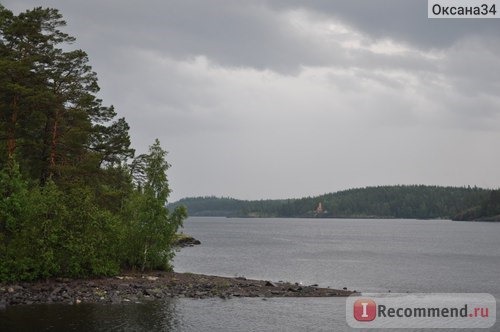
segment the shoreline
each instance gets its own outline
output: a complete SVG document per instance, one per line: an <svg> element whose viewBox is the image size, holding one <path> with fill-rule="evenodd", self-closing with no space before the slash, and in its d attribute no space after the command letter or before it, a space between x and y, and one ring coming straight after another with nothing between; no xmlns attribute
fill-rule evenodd
<svg viewBox="0 0 500 332"><path fill-rule="evenodd" d="M38 304L49 304L54 303L67 304L94 303L112 304L141 303L169 298L215 298L228 299L236 297L336 297L345 297L357 292L345 289L341 290L328 288L320 288L315 285L306 286L295 283L248 279L241 277L223 277L189 273L163 272L138 273L128 272L120 276L105 278L81 279L71 279L59 278L52 280L32 282L0 283L0 309L4 309L8 306Z"/></svg>

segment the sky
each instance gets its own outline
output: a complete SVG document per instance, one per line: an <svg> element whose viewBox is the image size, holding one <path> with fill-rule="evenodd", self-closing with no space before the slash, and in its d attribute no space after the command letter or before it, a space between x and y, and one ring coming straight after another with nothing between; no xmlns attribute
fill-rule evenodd
<svg viewBox="0 0 500 332"><path fill-rule="evenodd" d="M114 105L119 115L127 119L134 149L143 154L157 137L168 153L171 202L184 197L211 195L247 199L295 198L366 186L405 184L500 187L500 19L427 19L427 0L277 0L273 1L197 0L154 0L142 1L120 0L53 1L1 0L3 5L16 13L38 6L58 8L68 23L65 31L78 38L72 47L85 50L99 78L100 96L106 105Z"/></svg>

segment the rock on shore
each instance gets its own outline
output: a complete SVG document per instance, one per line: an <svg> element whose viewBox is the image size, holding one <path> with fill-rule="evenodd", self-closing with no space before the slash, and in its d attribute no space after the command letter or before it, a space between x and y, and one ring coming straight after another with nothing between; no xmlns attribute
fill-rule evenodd
<svg viewBox="0 0 500 332"><path fill-rule="evenodd" d="M53 303L77 304L82 303L138 303L158 299L174 297L205 298L212 297L228 298L235 297L316 297L349 296L354 291L307 286L285 282L275 282L259 280L253 280L240 277L233 278L186 273L164 272L158 272L145 275L130 273L113 278L85 279L80 280L60 279L30 283L0 284L0 309L10 305Z"/></svg>
<svg viewBox="0 0 500 332"><path fill-rule="evenodd" d="M183 234L176 234L176 236L175 240L173 244L174 247L182 248L183 247L192 247L192 246L201 244L201 242L193 237L189 235Z"/></svg>

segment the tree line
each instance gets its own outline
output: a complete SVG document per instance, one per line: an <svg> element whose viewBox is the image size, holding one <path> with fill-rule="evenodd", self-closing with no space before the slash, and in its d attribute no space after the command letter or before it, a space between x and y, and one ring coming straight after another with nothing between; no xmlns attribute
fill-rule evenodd
<svg viewBox="0 0 500 332"><path fill-rule="evenodd" d="M118 117L113 106L105 106L97 96L99 89L96 73L92 71L87 54L83 50L70 50L75 38L62 31L66 23L57 9L38 7L16 15L0 4L0 281L29 280L58 276L75 277L114 275L122 268L137 269L169 269L173 252L171 245L174 235L186 216L186 210L180 205L171 212L165 207L170 191L166 174L169 165L166 160L166 153L157 139L150 147L148 153L137 156L130 145L129 126L125 119Z"/></svg>
<svg viewBox="0 0 500 332"><path fill-rule="evenodd" d="M415 185L398 185L396 186L383 186L352 189L311 197L281 200L262 200L248 201L229 198L206 197L186 198L170 205L174 207L180 205L186 206L191 216L261 217L317 217L340 218L415 218L420 219L443 218L454 218L465 211L476 211L478 215L488 216L500 214L500 192L473 187L450 187Z"/></svg>

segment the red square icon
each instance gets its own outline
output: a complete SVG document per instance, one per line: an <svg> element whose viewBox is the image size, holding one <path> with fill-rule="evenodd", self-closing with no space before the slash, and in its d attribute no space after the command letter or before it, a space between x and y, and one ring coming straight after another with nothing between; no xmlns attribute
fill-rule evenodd
<svg viewBox="0 0 500 332"><path fill-rule="evenodd" d="M354 306L353 311L354 318L358 321L372 321L375 319L376 315L376 304L373 300L369 299L359 299L354 302Z"/></svg>

